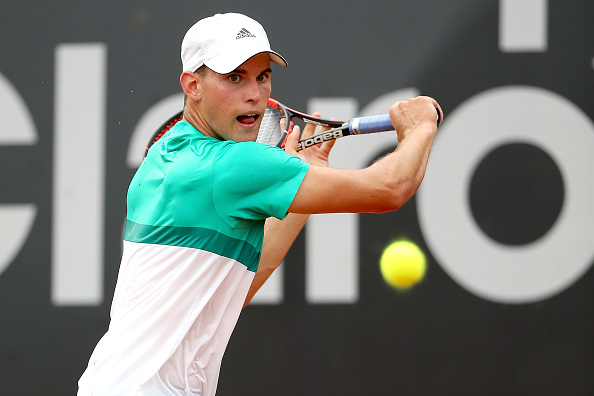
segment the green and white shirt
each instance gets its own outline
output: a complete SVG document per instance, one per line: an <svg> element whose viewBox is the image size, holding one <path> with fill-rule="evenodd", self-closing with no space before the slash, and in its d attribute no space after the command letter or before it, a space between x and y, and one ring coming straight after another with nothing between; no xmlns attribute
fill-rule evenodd
<svg viewBox="0 0 594 396"><path fill-rule="evenodd" d="M79 395L215 395L221 360L258 266L262 247L265 219L272 216L283 219L310 165L277 148L253 142L235 143L204 136L188 123L181 121L152 147L130 184L123 255L112 306L109 330L99 342L79 383Z"/></svg>

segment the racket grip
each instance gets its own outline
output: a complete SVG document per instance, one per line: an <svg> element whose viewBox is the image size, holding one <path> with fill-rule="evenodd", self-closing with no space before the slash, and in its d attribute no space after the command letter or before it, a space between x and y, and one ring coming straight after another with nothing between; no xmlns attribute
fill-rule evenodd
<svg viewBox="0 0 594 396"><path fill-rule="evenodd" d="M353 118L349 124L349 132L352 134L363 134L381 132L395 130L387 113L382 115L369 116ZM437 126L441 125L441 115L438 109L436 107L437 117Z"/></svg>
<svg viewBox="0 0 594 396"><path fill-rule="evenodd" d="M352 134L363 134L387 131L393 130L394 128L387 113L382 115L369 116L353 118L349 124L349 132Z"/></svg>

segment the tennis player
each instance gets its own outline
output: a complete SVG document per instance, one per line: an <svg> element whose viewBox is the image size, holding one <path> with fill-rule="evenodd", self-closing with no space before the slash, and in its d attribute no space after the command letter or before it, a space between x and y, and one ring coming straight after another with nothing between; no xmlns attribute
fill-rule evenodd
<svg viewBox="0 0 594 396"><path fill-rule="evenodd" d="M424 96L396 103L388 110L400 142L396 150L366 169L348 170L328 168L328 156L334 143L328 142L297 152L297 133L290 134L285 150L255 142L259 127L271 90L271 62L286 67L285 58L271 50L266 33L258 22L239 14L219 14L199 21L188 30L182 42L181 55L183 70L179 81L185 94L184 118L153 146L131 182L127 199L127 220L122 261L112 304L110 328L97 345L79 382L78 396L123 395L215 395L222 357L242 309L280 263L311 213L344 212L384 212L398 209L414 194L423 178L436 128L435 101ZM313 128L307 126L303 131L306 136L313 134Z"/></svg>

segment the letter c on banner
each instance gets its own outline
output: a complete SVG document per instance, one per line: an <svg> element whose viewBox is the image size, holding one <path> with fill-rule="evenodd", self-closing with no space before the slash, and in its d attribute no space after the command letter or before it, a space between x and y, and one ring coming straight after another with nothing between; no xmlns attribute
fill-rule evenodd
<svg viewBox="0 0 594 396"><path fill-rule="evenodd" d="M569 287L589 269L594 259L594 179L591 174L594 167L594 126L591 120L570 101L552 92L535 87L509 86L489 90L472 97L457 108L440 128L432 152L426 177L417 195L417 208L420 225L425 239L434 257L451 278L467 290L480 297L500 303L529 303L550 297ZM489 152L502 145L510 143L527 143L542 149L553 159L559 168L565 187L564 202L556 222L540 239L522 246L510 246L497 243L484 234L473 218L469 200L470 183L474 171L480 162Z"/></svg>
<svg viewBox="0 0 594 396"><path fill-rule="evenodd" d="M27 146L36 144L38 140L38 133L32 116L26 103L7 77L0 73L0 119L4 122L0 132L0 146ZM37 206L33 204L16 204L2 203L0 207L0 275L11 265L16 256L20 253L30 234L37 215ZM21 169L14 166L15 173ZM8 173L14 169L7 169Z"/></svg>

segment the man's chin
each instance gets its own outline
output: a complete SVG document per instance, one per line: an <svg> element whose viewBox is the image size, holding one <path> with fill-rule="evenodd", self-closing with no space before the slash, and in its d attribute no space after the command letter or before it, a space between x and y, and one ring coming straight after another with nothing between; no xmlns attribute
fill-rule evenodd
<svg viewBox="0 0 594 396"><path fill-rule="evenodd" d="M248 142L250 141L255 142L257 139L257 133L242 133L236 135L233 140L238 143L243 142Z"/></svg>

